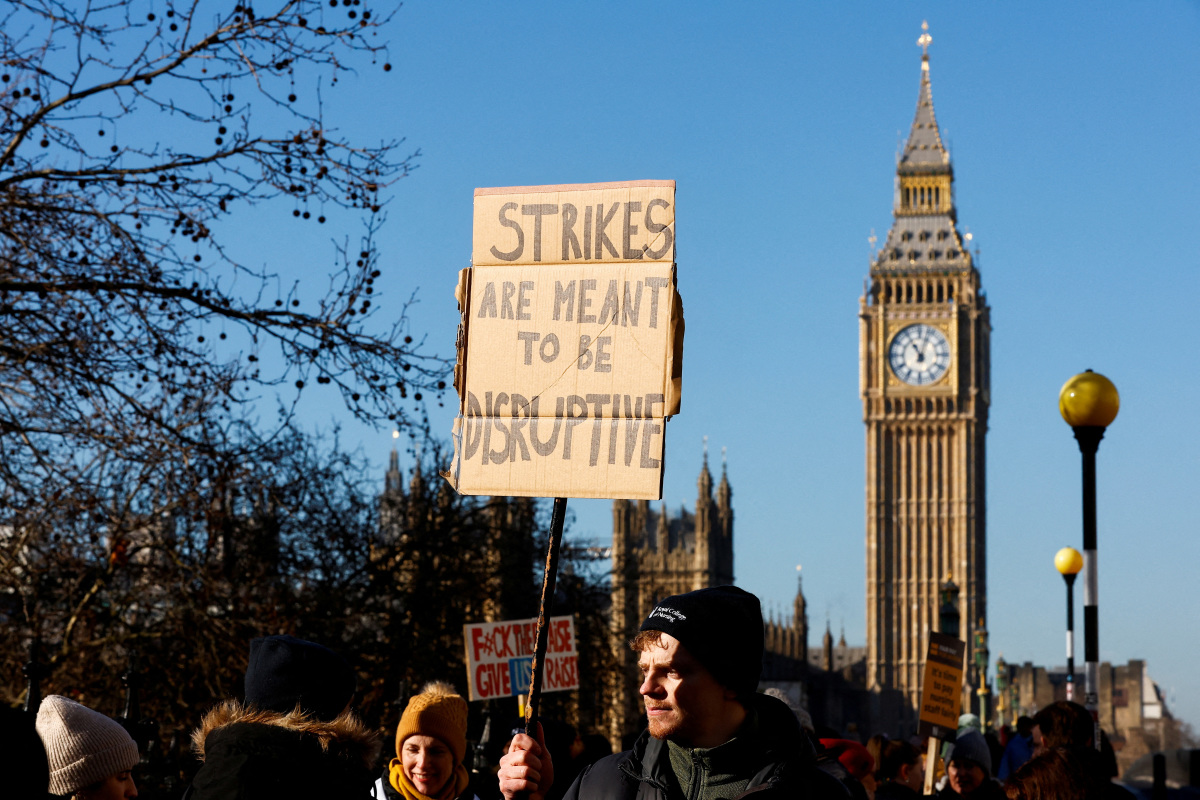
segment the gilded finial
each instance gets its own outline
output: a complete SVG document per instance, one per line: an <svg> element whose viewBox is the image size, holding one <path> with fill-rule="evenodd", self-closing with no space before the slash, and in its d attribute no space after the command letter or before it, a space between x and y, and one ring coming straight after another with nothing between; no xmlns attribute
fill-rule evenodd
<svg viewBox="0 0 1200 800"><path fill-rule="evenodd" d="M923 21L921 27L923 32L917 41L917 44L922 47L923 52L923 56L927 56L928 47L932 42L932 38L928 31L928 25L927 21Z"/></svg>

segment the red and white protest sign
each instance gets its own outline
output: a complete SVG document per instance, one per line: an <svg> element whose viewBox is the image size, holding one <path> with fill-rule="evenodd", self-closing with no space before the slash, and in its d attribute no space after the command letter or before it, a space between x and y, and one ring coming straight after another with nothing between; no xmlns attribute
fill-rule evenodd
<svg viewBox="0 0 1200 800"><path fill-rule="evenodd" d="M529 688L537 625L536 618L464 625L464 638L471 701L527 694ZM542 686L542 692L571 690L579 687L578 662L573 616L550 617L547 629L548 639Z"/></svg>

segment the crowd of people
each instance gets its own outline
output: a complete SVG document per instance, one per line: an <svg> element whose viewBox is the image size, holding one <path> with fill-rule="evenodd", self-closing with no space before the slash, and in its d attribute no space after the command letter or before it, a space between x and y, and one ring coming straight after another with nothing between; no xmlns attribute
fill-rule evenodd
<svg viewBox="0 0 1200 800"><path fill-rule="evenodd" d="M925 741L874 736L862 743L814 725L808 713L777 690L757 692L763 655L763 623L758 598L736 587L724 585L665 598L650 612L630 646L637 653L647 727L628 750L615 754L603 736L582 737L567 725L545 719L530 737L516 724L494 771L481 770L468 759L468 703L448 682L432 681L409 700L394 734L394 750L384 756L381 734L366 727L352 708L356 676L346 659L326 646L281 634L252 641L242 700L221 701L204 716L191 738L200 766L182 800L317 800L728 800L753 796L754 800L908 800L931 793L941 800L1119 800L1133 796L1114 782L1115 762L1095 748L1093 719L1085 709L1071 702L1058 702L1021 721L1006 742L982 730L977 716L964 714L955 737L938 751ZM137 797L138 746L120 723L69 698L51 694L42 701L31 730L23 731L20 713L6 709L4 797L121 800Z"/></svg>

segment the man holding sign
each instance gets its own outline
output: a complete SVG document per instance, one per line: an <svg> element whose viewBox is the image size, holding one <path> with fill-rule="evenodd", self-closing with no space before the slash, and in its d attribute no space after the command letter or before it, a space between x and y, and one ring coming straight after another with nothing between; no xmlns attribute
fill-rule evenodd
<svg viewBox="0 0 1200 800"><path fill-rule="evenodd" d="M682 302L676 287L674 181L644 180L607 183L481 188L474 192L472 267L461 271L455 294L460 313L454 383L461 404L453 428L454 458L444 477L460 494L555 497L530 675L526 727L535 730L546 652L545 623L551 608L567 497L654 499L661 498L666 420L680 410L683 334ZM490 677L503 687L502 669L492 669Z"/></svg>
<svg viewBox="0 0 1200 800"><path fill-rule="evenodd" d="M736 587L724 585L665 598L649 613L631 647L638 652L642 681L639 691L645 702L649 726L631 750L602 759L581 774L567 792L564 800L714 800L738 797L752 790L760 800L783 798L846 798L846 793L834 779L815 768L816 752L788 706L776 699L756 692L763 656L763 622L758 598ZM508 800L527 792L533 800L543 797L553 783L553 768L543 742L518 734L500 764L500 789Z"/></svg>

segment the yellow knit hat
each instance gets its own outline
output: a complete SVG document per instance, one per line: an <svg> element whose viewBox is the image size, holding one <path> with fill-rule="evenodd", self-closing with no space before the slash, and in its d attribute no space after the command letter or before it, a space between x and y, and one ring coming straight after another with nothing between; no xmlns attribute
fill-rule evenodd
<svg viewBox="0 0 1200 800"><path fill-rule="evenodd" d="M422 735L437 738L448 746L454 755L456 766L465 760L468 707L466 702L449 683L436 681L427 684L420 693L410 699L399 724L396 735L396 753L400 756L403 743L409 736Z"/></svg>

